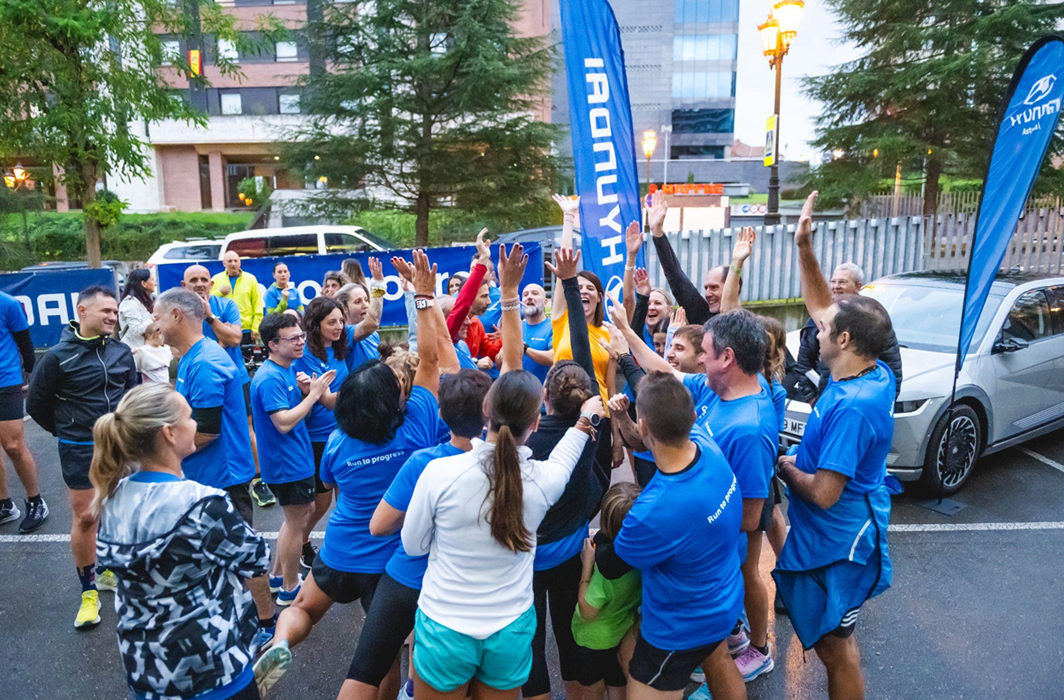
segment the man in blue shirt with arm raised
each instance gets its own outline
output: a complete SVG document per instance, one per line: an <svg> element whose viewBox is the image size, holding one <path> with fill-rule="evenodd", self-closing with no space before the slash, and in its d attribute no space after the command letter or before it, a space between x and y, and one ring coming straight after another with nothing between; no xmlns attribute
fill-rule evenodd
<svg viewBox="0 0 1064 700"><path fill-rule="evenodd" d="M553 335L552 324L545 314L546 295L542 285L533 283L526 286L522 292L522 300L523 322L522 326L524 347L522 365L523 369L532 373L543 383L554 362L553 351Z"/></svg>
<svg viewBox="0 0 1064 700"><path fill-rule="evenodd" d="M894 334L888 313L878 301L857 295L841 295L833 302L812 249L811 213L816 191L806 201L796 236L801 266L803 295L818 327L821 358L832 374L812 413L796 455L779 459L778 473L788 487L790 532L773 575L803 648L813 648L827 669L829 696L834 700L860 700L865 696L858 644L853 634L862 604L889 588L893 573L887 546L891 493L901 492L897 481L886 475L886 459L893 437L893 409L896 379L889 367L878 359Z"/></svg>

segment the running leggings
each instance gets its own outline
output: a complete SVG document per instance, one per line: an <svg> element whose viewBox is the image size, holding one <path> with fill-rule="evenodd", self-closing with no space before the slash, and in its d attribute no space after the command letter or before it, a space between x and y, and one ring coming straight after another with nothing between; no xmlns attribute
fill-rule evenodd
<svg viewBox="0 0 1064 700"><path fill-rule="evenodd" d="M367 614L353 659L346 677L378 688L401 651L405 640L414 627L414 622L420 590L407 587L385 573L377 585L372 604Z"/></svg>
<svg viewBox="0 0 1064 700"><path fill-rule="evenodd" d="M525 698L551 693L549 672L546 657L546 616L549 602L550 617L559 656L562 681L574 681L578 679L579 652L573 637L571 625L577 601L582 570L581 556L579 552L571 558L554 568L534 572L533 587L536 616L536 629L532 644L532 666L529 678L521 691Z"/></svg>

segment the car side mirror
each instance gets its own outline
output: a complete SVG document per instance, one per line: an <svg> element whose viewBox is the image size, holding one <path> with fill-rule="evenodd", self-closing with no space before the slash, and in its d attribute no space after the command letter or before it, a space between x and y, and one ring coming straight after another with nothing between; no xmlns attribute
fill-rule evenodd
<svg viewBox="0 0 1064 700"><path fill-rule="evenodd" d="M1012 353L1026 348L1030 345L1028 341L1022 338L1011 336L1002 335L994 345L992 349L992 354L1007 353Z"/></svg>

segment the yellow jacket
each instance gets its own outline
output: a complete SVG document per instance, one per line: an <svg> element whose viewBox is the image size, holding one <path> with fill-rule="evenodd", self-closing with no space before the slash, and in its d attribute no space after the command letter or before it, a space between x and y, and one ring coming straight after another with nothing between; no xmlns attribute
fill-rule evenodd
<svg viewBox="0 0 1064 700"><path fill-rule="evenodd" d="M243 271L232 286L232 290L226 297L235 302L240 314L242 329L246 331L250 330L256 332L263 317L264 303L257 279L250 273ZM219 290L230 285L228 273L224 270L211 278L213 283L211 294L215 296L223 296Z"/></svg>

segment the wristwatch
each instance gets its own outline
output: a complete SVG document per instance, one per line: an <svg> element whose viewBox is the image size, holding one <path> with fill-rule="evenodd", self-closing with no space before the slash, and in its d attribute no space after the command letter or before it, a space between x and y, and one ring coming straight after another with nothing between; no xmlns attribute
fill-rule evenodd
<svg viewBox="0 0 1064 700"><path fill-rule="evenodd" d="M590 413L584 412L580 414L580 418L586 418L593 428L597 428L601 421L601 416L596 413Z"/></svg>
<svg viewBox="0 0 1064 700"><path fill-rule="evenodd" d="M212 315L208 315L210 316L205 317L205 320L208 325L212 324L216 320L216 316Z"/></svg>

